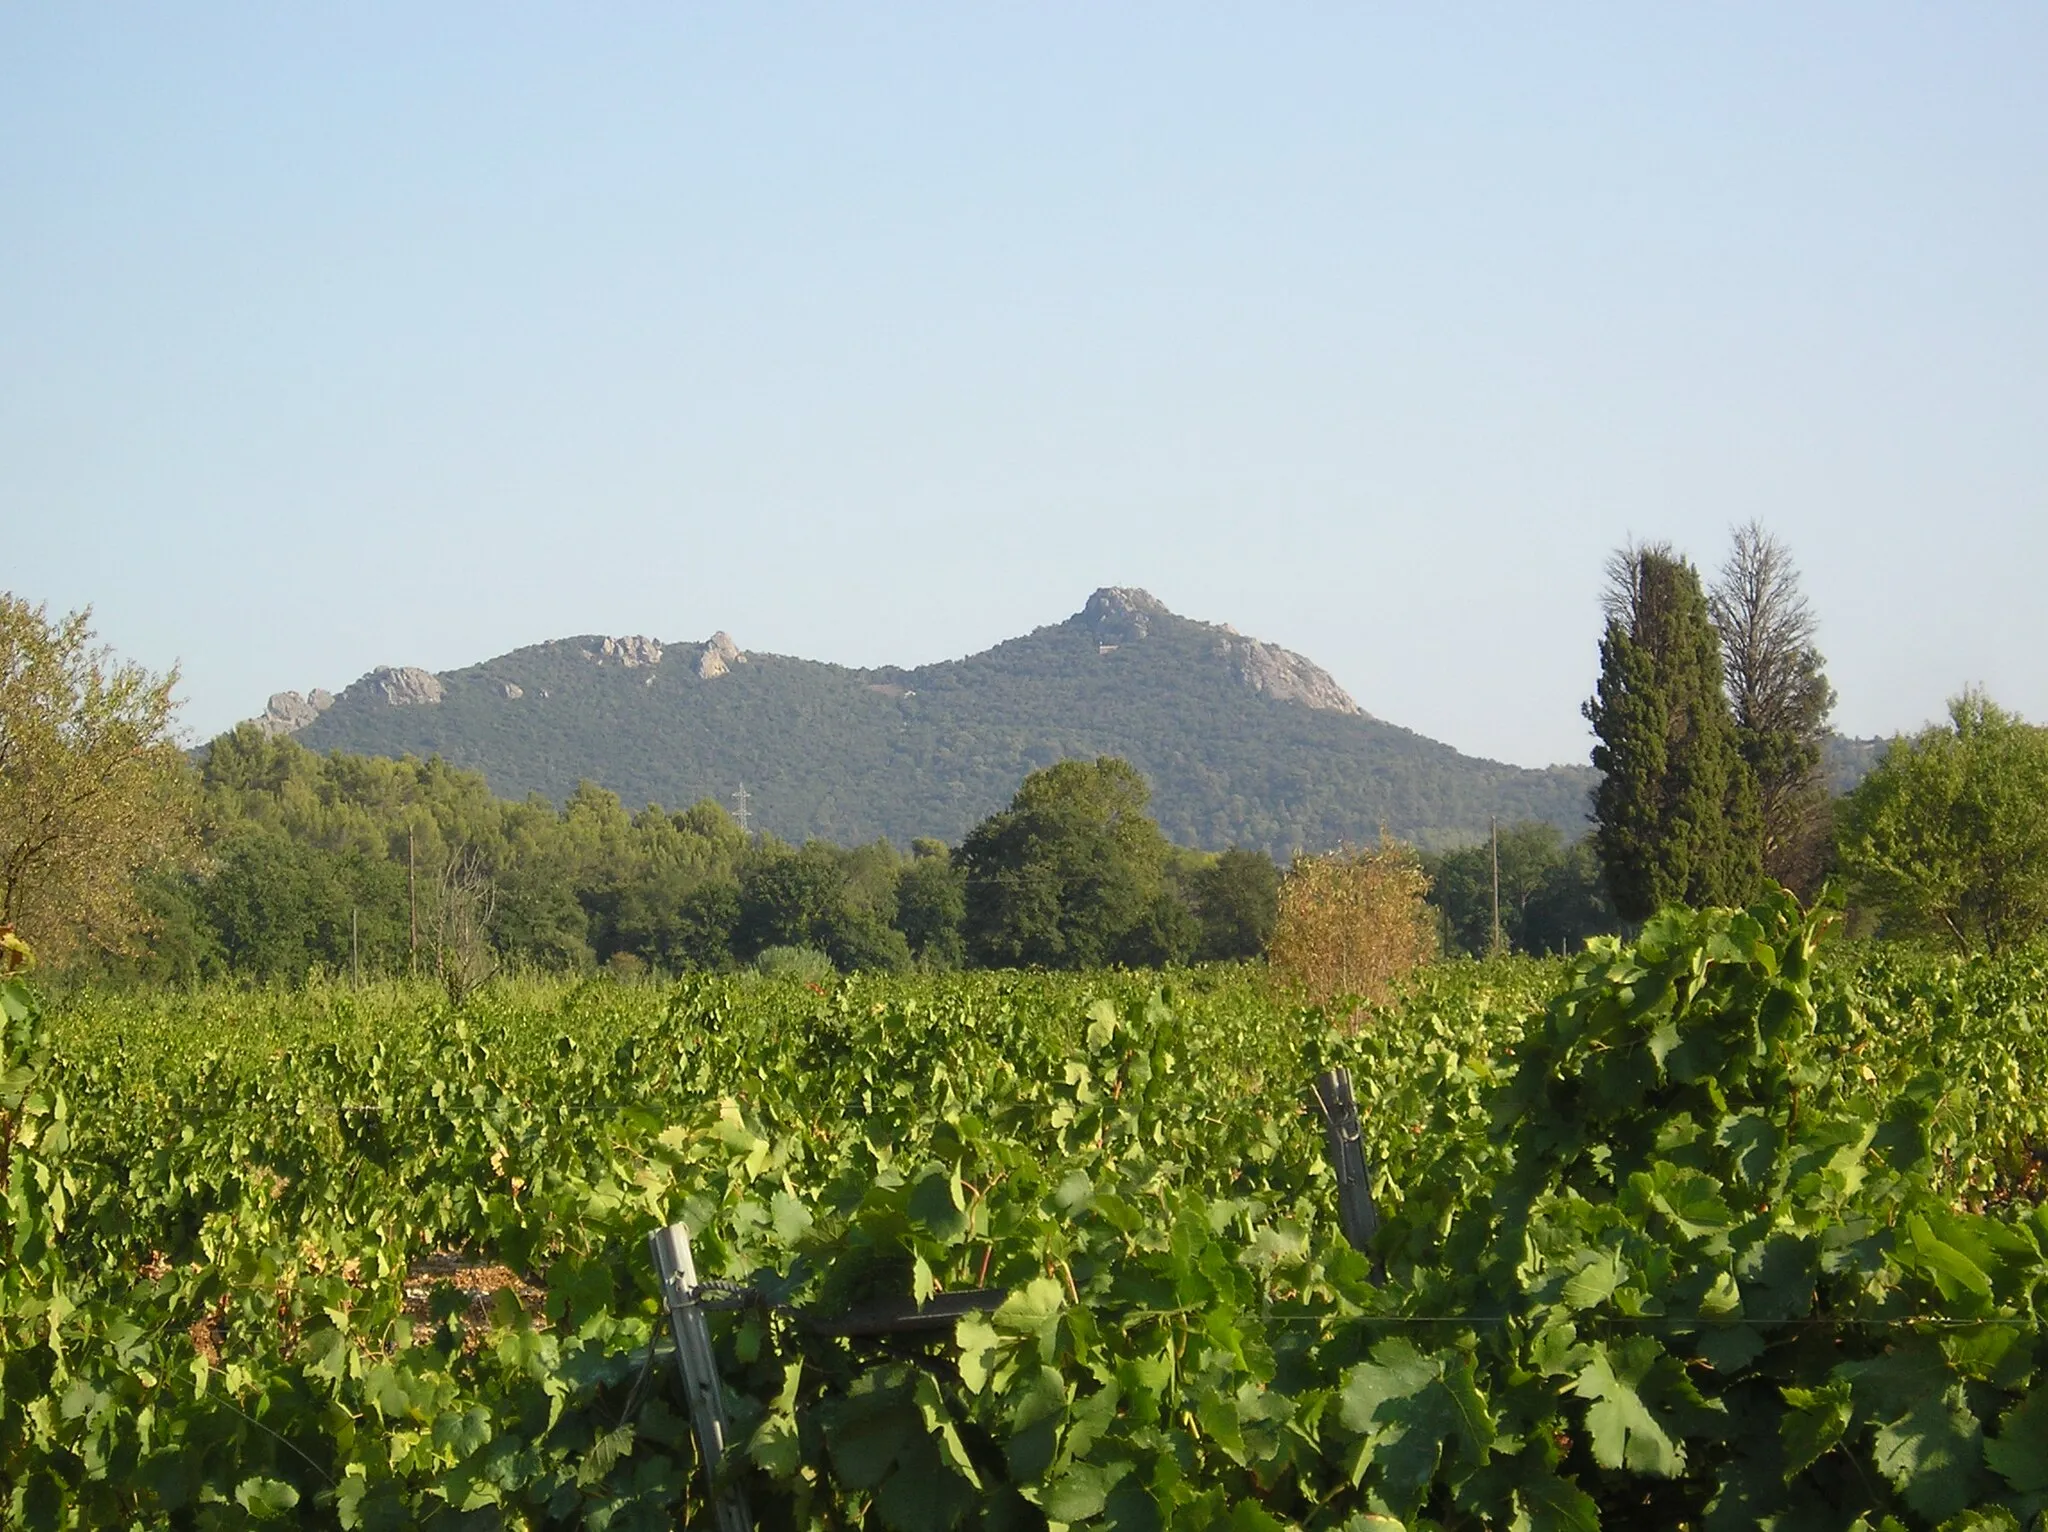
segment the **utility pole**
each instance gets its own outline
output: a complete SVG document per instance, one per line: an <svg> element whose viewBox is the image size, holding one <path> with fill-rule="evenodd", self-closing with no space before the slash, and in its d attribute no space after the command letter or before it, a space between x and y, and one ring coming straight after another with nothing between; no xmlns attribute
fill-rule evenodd
<svg viewBox="0 0 2048 1532"><path fill-rule="evenodd" d="M415 843L413 828L408 824L408 888L410 935L409 969L412 977L417 978L418 923L417 916Z"/></svg>
<svg viewBox="0 0 2048 1532"><path fill-rule="evenodd" d="M1492 930L1491 955L1498 956L1501 950L1502 940L1500 917L1500 894L1497 817L1490 817L1492 888Z"/></svg>
<svg viewBox="0 0 2048 1532"><path fill-rule="evenodd" d="M734 797L736 805L735 818L744 835L750 832L749 795L742 780Z"/></svg>
<svg viewBox="0 0 2048 1532"><path fill-rule="evenodd" d="M353 987L359 991L361 987L359 934L359 908L352 905L351 914L351 947Z"/></svg>

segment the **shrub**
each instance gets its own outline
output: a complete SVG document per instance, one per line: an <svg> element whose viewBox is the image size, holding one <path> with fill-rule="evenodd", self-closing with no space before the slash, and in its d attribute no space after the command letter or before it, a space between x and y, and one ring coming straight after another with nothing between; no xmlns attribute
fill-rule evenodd
<svg viewBox="0 0 2048 1532"><path fill-rule="evenodd" d="M753 965L757 972L769 977L792 978L808 982L821 983L837 978L838 971L831 958L823 952L807 946L775 945L765 949L757 955Z"/></svg>
<svg viewBox="0 0 2048 1532"><path fill-rule="evenodd" d="M1297 856L1280 884L1277 922L1268 950L1269 963L1279 981L1319 1004L1347 995L1376 1000L1384 998L1393 983L1436 955L1436 920L1425 899L1430 884L1412 847L1384 840L1377 849Z"/></svg>

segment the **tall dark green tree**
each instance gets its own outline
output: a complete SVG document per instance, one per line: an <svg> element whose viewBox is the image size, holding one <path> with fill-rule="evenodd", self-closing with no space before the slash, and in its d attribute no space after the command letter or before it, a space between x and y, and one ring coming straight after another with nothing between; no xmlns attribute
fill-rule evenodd
<svg viewBox="0 0 2048 1532"><path fill-rule="evenodd" d="M1666 546L1625 549L1612 563L1597 694L1583 708L1597 737L1592 763L1603 775L1594 800L1595 842L1614 907L1624 918L1641 921L1668 904L1719 905L1747 902L1762 881L1762 848L1753 775L1744 760L1724 688L1721 646L1696 569Z"/></svg>
<svg viewBox="0 0 2048 1532"><path fill-rule="evenodd" d="M826 953L841 970L907 968L912 957L904 935L889 923L893 908L885 915L866 904L850 881L847 855L829 844L813 841L794 851L772 848L757 855L741 873L738 892L738 916L732 940L736 954L747 959L772 946L807 946ZM889 901L894 903L894 879L890 879Z"/></svg>

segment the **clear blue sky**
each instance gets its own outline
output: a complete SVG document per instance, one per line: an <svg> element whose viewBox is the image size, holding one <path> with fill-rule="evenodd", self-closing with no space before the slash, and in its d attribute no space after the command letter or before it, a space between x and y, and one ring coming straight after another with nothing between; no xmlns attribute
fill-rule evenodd
<svg viewBox="0 0 2048 1532"><path fill-rule="evenodd" d="M448 668L554 635L646 632L863 664L950 658L1071 613L1098 584L1143 584L1178 610L1284 642L1325 664L1371 711L1475 752L1527 763L1584 758L1603 556L1626 537L1668 539L1714 566L1732 522L1757 516L1790 544L1806 575L1848 732L1917 727L1966 683L2048 720L2048 7L1969 6L606 5L10 6L0 10L0 586L63 609L91 603L104 639L154 666L182 663L188 729L204 737L286 688L339 687L379 662Z"/></svg>

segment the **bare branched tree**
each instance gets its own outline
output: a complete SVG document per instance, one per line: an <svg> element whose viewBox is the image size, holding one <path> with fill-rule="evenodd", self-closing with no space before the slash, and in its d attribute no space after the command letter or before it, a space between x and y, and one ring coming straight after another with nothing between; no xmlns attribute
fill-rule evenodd
<svg viewBox="0 0 2048 1532"><path fill-rule="evenodd" d="M434 948L437 971L452 1005L459 1006L496 973L497 959L489 934L495 912L497 888L486 860L474 846L454 852L443 866L434 891Z"/></svg>
<svg viewBox="0 0 2048 1532"><path fill-rule="evenodd" d="M1602 612L1605 619L1632 634L1642 632L1645 626L1646 606L1659 586L1644 576L1654 561L1676 562L1678 557L1670 542L1640 543L1631 542L1612 552L1605 567L1606 585L1601 597Z"/></svg>
<svg viewBox="0 0 2048 1532"><path fill-rule="evenodd" d="M1709 595L1710 610L1723 641L1725 672L1732 705L1741 726L1761 731L1813 732L1823 727L1835 696L1820 669L1821 659L1816 648L1817 625L1787 548L1753 521L1735 529L1732 551Z"/></svg>
<svg viewBox="0 0 2048 1532"><path fill-rule="evenodd" d="M1744 753L1756 777L1763 823L1765 871L1796 891L1809 894L1824 869L1829 801L1822 755L1835 696L1816 645L1817 625L1787 547L1753 521L1735 529L1732 549L1709 595L1710 611L1722 641L1724 674Z"/></svg>

